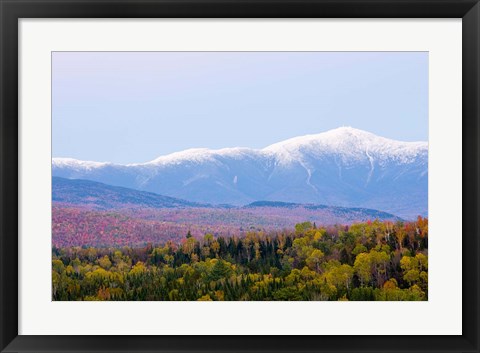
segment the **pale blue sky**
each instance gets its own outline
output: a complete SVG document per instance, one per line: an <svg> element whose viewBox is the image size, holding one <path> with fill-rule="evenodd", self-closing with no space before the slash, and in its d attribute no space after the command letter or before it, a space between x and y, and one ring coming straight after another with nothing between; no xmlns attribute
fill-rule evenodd
<svg viewBox="0 0 480 353"><path fill-rule="evenodd" d="M52 108L53 156L119 163L147 162L165 154L191 148L207 148L242 147L262 148L290 137L321 132L341 126L350 126L372 132L379 135L405 141L426 141L428 137L428 53L423 52L135 52L53 52L52 57Z"/></svg>

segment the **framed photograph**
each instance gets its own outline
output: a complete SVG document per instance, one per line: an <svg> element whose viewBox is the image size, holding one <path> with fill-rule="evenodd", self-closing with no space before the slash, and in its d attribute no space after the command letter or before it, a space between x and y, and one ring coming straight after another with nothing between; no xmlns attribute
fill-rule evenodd
<svg viewBox="0 0 480 353"><path fill-rule="evenodd" d="M479 252L478 210L479 124L479 4L473 0L283 1L149 1L113 0L101 2L59 0L1 1L1 179L0 344L1 352L195 352L199 351L236 352L371 352L478 352Z"/></svg>

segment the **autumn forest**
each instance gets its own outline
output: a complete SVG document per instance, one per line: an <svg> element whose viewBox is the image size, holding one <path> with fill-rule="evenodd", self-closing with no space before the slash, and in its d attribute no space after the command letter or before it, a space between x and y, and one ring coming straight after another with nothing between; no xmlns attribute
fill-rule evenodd
<svg viewBox="0 0 480 353"><path fill-rule="evenodd" d="M132 301L309 301L419 301L428 299L428 222L426 218L418 217L417 221L367 221L348 225L322 226L310 221L299 223L292 229L272 230L252 230L240 235L220 236L209 233L199 236L188 231L184 235L158 243L147 243L141 246L74 246L54 244L52 251L52 299L58 301L88 301L109 300Z"/></svg>

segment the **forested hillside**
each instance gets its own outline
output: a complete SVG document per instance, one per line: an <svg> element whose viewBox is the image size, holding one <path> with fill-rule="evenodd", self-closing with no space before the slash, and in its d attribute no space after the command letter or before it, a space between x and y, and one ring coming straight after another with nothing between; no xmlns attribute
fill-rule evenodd
<svg viewBox="0 0 480 353"><path fill-rule="evenodd" d="M226 238L207 234L201 239L195 238L188 232L181 242L168 241L162 244L152 244L139 248L107 248L77 247L53 248L52 272L53 300L256 300L428 300L428 219L419 217L416 222L368 222L344 226L320 227L309 222L299 223L290 231L268 232L249 232L243 237L234 236Z"/></svg>

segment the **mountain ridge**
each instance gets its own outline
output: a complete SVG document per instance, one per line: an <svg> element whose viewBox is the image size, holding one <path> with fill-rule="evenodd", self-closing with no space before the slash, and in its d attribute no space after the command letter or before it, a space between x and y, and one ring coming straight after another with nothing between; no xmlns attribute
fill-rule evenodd
<svg viewBox="0 0 480 353"><path fill-rule="evenodd" d="M149 192L141 191L123 187L115 186L89 180L75 179L69 179L58 177L52 177L52 201L62 203L93 207L97 209L110 209L130 207L172 208L189 207L210 207L210 205L197 203L161 195Z"/></svg>
<svg viewBox="0 0 480 353"><path fill-rule="evenodd" d="M74 166L75 165L90 169L108 166L126 167L135 166L148 166L155 165L159 163L187 159L196 159L207 158L213 155L225 156L228 155L252 154L257 153L266 157L270 157L275 154L282 153L284 148L293 149L299 146L309 143L315 143L319 140L329 141L323 147L333 147L338 149L342 144L336 141L347 141L346 135L363 141L368 140L377 149L383 148L383 150L396 150L397 155L405 154L412 154L417 149L428 150L428 142L424 141L419 141L407 142L384 138L363 130L357 129L350 127L342 127L317 134L311 134L290 138L267 146L261 149L257 149L245 147L231 147L218 149L202 148L191 148L176 152L160 156L150 161L142 163L116 164L118 163L79 160L72 158L56 157L52 158L53 164L59 166L63 165ZM351 151L351 144L345 143L343 144ZM363 146L367 150L369 146Z"/></svg>
<svg viewBox="0 0 480 353"><path fill-rule="evenodd" d="M120 165L109 163L78 161L73 159L53 158L52 163L52 172L54 176L92 180L202 203L243 205L260 200L300 203L311 203L337 206L379 209L408 219L427 214L428 166L428 142L403 142L384 138L368 132L348 127L344 127L317 134L297 137L276 143L259 150L247 148L226 148L217 150L203 149L191 149L159 157L147 163Z"/></svg>
<svg viewBox="0 0 480 353"><path fill-rule="evenodd" d="M344 225L375 220L397 222L403 219L392 214L372 209L347 208L319 205L290 204L279 202L260 201L244 206L203 205L136 190L113 186L88 180L68 179L52 177L52 215L55 225L53 235L55 244L85 244L87 238L98 244L109 245L116 242L134 238L140 242L173 240L180 241L189 232L199 237L207 233L228 236L234 235L241 236L245 235L250 231L277 231L294 227L298 223L309 221L323 226Z"/></svg>

